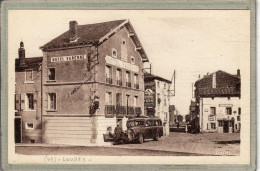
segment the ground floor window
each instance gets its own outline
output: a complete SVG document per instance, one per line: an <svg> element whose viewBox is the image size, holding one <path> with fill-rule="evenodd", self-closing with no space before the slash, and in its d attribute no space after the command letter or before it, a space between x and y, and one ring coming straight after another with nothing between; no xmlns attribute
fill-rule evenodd
<svg viewBox="0 0 260 171"><path fill-rule="evenodd" d="M56 100L56 93L48 93L48 110L56 110L57 109Z"/></svg>
<svg viewBox="0 0 260 171"><path fill-rule="evenodd" d="M211 123L211 129L216 129L216 124L215 123Z"/></svg>
<svg viewBox="0 0 260 171"><path fill-rule="evenodd" d="M27 93L26 96L26 109L29 110L33 110L34 108L34 98L33 93Z"/></svg>
<svg viewBox="0 0 260 171"><path fill-rule="evenodd" d="M28 129L34 129L34 123L25 123L25 128Z"/></svg>
<svg viewBox="0 0 260 171"><path fill-rule="evenodd" d="M219 127L223 127L223 121L218 121L219 125Z"/></svg>

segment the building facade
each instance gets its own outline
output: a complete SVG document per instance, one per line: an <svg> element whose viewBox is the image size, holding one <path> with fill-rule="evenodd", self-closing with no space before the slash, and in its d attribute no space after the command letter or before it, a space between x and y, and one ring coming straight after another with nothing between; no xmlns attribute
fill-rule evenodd
<svg viewBox="0 0 260 171"><path fill-rule="evenodd" d="M195 86L196 87L195 92L196 102L199 106L199 124L201 132L212 132L227 133L240 132L241 126L240 120L241 114L241 107L240 103L241 99L240 88L241 85L240 80L240 70L237 70L237 75L232 75L223 71L219 70L219 71L213 73L205 76L201 80L196 81Z"/></svg>
<svg viewBox="0 0 260 171"><path fill-rule="evenodd" d="M43 143L66 144L77 144L82 145L90 143L100 144L104 143L103 134L113 131L118 123L126 131L126 122L128 118L144 114L144 91L143 68L143 63L148 61L147 56L129 20L118 20L108 22L84 25L80 25L75 21L70 21L69 26L69 30L59 36L43 46L41 48L43 52L42 71L42 123L43 127L42 137Z"/></svg>
<svg viewBox="0 0 260 171"><path fill-rule="evenodd" d="M196 107L198 107L196 103L196 101L191 100L191 102L189 110L190 114L189 112L190 117L190 121L194 120L197 116L198 115L197 110L198 112L198 108Z"/></svg>
<svg viewBox="0 0 260 171"><path fill-rule="evenodd" d="M41 69L42 57L38 57L28 58L25 57L25 51L24 44L22 41L18 50L19 58L15 60L15 119L14 123L15 127L15 143L41 143L41 126L42 128L41 119Z"/></svg>
<svg viewBox="0 0 260 171"><path fill-rule="evenodd" d="M170 121L169 125L172 126L175 124L176 120L176 114L175 105L169 105L169 123Z"/></svg>
<svg viewBox="0 0 260 171"><path fill-rule="evenodd" d="M144 102L145 110L145 115L149 116L150 117L158 117L162 120L164 129L164 136L169 135L169 125L170 121L169 112L169 95L168 93L170 81L161 77L146 73L144 74L145 92Z"/></svg>

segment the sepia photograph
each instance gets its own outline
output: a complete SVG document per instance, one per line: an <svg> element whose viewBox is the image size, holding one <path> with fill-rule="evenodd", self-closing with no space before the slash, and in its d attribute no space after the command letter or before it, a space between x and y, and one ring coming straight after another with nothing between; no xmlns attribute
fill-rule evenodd
<svg viewBox="0 0 260 171"><path fill-rule="evenodd" d="M57 10L29 10L8 10L8 92L8 162L14 164L152 164L250 164L250 56L250 10Z"/></svg>

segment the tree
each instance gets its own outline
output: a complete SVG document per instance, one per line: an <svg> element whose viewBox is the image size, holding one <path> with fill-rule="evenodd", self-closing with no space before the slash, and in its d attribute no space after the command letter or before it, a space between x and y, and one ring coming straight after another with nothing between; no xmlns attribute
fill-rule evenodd
<svg viewBox="0 0 260 171"><path fill-rule="evenodd" d="M185 118L186 122L190 122L190 114L186 114L188 115L185 115Z"/></svg>
<svg viewBox="0 0 260 171"><path fill-rule="evenodd" d="M177 120L178 122L182 122L183 120L183 116L181 115L177 115Z"/></svg>

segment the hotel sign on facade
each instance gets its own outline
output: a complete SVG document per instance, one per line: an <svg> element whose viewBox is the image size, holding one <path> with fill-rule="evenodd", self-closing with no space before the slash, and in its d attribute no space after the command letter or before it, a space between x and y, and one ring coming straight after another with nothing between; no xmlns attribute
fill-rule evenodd
<svg viewBox="0 0 260 171"><path fill-rule="evenodd" d="M106 55L105 59L107 64L114 65L118 67L123 68L127 70L129 70L135 72L139 72L139 70L138 66L134 65L130 63L125 62L121 60L114 58L110 56Z"/></svg>
<svg viewBox="0 0 260 171"><path fill-rule="evenodd" d="M79 60L83 60L87 59L86 53L85 55L79 55L65 56L55 57L51 57L51 62L59 62L68 61Z"/></svg>

